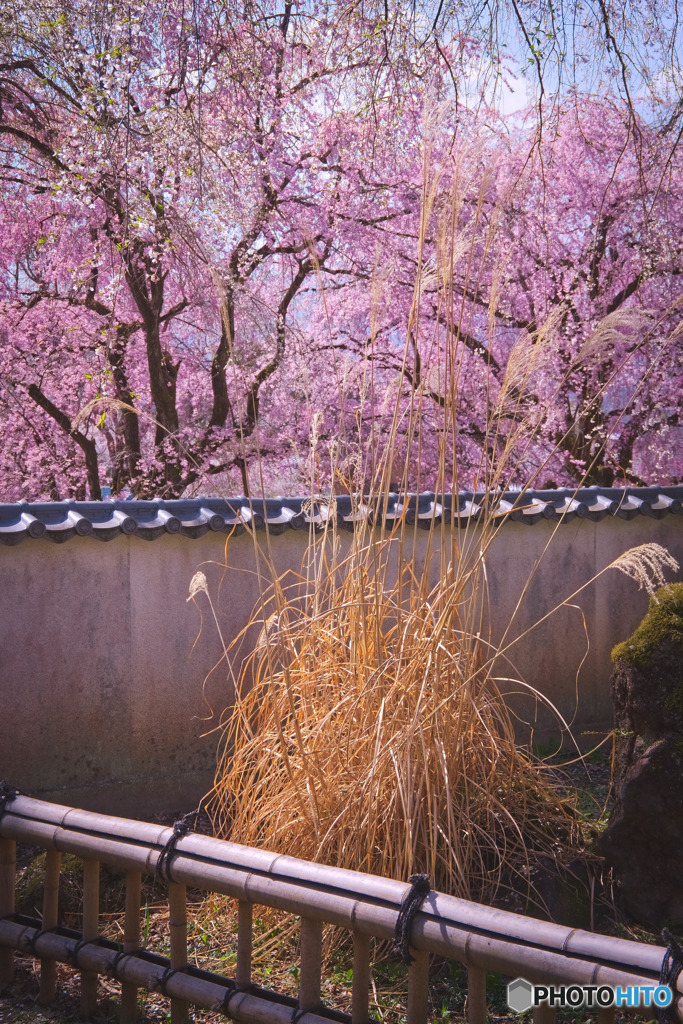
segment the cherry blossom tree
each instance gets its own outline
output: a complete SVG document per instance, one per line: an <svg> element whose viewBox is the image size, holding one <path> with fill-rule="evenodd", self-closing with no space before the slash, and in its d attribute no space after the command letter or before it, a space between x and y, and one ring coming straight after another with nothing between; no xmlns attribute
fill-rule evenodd
<svg viewBox="0 0 683 1024"><path fill-rule="evenodd" d="M539 146L534 111L514 134L488 116L494 139L484 146L475 130L454 137L441 121L430 156L432 196L420 246L416 218L373 225L375 252L381 248L382 262L375 275L385 283L383 299L376 291L372 314L365 313L361 298L362 282L351 283L330 300L334 330L326 345L355 355L357 365L371 348L374 360L401 378L406 406L412 390L420 392L422 443L413 449L419 461L411 470L412 485L433 485L440 439L450 435L451 481L468 488L496 482L502 485L615 484L679 481L682 473L680 305L678 281L683 266L676 211L680 210L681 155L668 134L639 123L641 150L633 146L630 113L621 103L575 96L545 122L545 140ZM447 398L457 408L444 421L449 360L458 393ZM366 401L367 432L376 431L376 402ZM402 343L406 324L411 324L405 363Z"/></svg>
<svg viewBox="0 0 683 1024"><path fill-rule="evenodd" d="M505 452L508 483L633 482L680 478L680 449L677 278L680 272L678 106L662 97L656 124L618 91L598 101L575 90L558 103L540 93L527 116L513 119L492 108L485 84L471 103L458 85L470 83L485 51L456 25L448 35L442 11L427 35L414 9L369 11L327 5L236 8L197 2L189 9L171 2L36 4L22 0L0 42L0 145L3 151L0 250L0 469L5 497L99 497L105 481L115 493L170 497L198 490L302 487L310 470L311 423L322 446L332 445L339 475L372 477L385 439L398 431L397 456L408 486L433 486L446 457L457 487L491 483ZM331 483L335 466L318 459L319 481Z"/></svg>
<svg viewBox="0 0 683 1024"><path fill-rule="evenodd" d="M19 14L1 71L5 194L2 221L18 227L4 235L3 378L9 383L3 406L12 430L42 452L30 454L9 442L5 465L20 463L30 491L59 493L80 478L92 496L99 496L103 466L110 464L113 491L131 487L136 494L178 495L204 476L244 467L260 412L262 389L284 361L291 305L309 278L343 274L354 224L362 224L375 201L374 143L391 147L397 128L377 126L398 88L382 34L361 44L362 34L374 32L362 19L305 17L288 4L281 13L244 18L205 7L188 19L179 8L150 4L76 7L60 3ZM410 101L402 98L401 144L410 123Z"/></svg>

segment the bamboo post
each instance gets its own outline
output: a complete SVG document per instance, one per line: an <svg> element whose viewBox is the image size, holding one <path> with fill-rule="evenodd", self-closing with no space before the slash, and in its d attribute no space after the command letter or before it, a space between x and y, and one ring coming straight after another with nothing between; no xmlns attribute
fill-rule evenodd
<svg viewBox="0 0 683 1024"><path fill-rule="evenodd" d="M352 1010L352 1024L366 1024L369 1018L370 957L370 936L356 931L353 935L354 948L353 967Z"/></svg>
<svg viewBox="0 0 683 1024"><path fill-rule="evenodd" d="M42 927L43 931L54 928L58 925L59 915L59 887L61 860L61 854L55 850L46 850ZM53 1001L56 989L56 960L41 960L39 995L39 1003L48 1004Z"/></svg>
<svg viewBox="0 0 683 1024"><path fill-rule="evenodd" d="M249 989L251 983L253 910L253 906L249 901L238 900L238 919L237 958L235 976L236 989L241 990Z"/></svg>
<svg viewBox="0 0 683 1024"><path fill-rule="evenodd" d="M322 959L322 923L317 919L301 918L300 949L299 1011L315 1011L321 1006L320 994Z"/></svg>
<svg viewBox="0 0 683 1024"><path fill-rule="evenodd" d="M187 916L186 885L169 880L169 918L170 940L170 969L185 967L188 963L187 950ZM171 1024L184 1024L188 1019L188 1003L184 1000L171 997Z"/></svg>
<svg viewBox="0 0 683 1024"><path fill-rule="evenodd" d="M126 897L123 950L127 953L137 950L140 944L140 913L141 873L136 870L128 870L126 877ZM137 1016L137 988L134 984L127 982L122 982L121 989L121 1024L135 1024Z"/></svg>
<svg viewBox="0 0 683 1024"><path fill-rule="evenodd" d="M90 941L96 939L99 933L99 879L100 875L99 862L91 859L84 859L83 864L83 904L82 937L83 941ZM98 978L96 973L89 971L81 971L81 1010L84 1015L88 1016L95 1012L97 1005Z"/></svg>
<svg viewBox="0 0 683 1024"><path fill-rule="evenodd" d="M556 1020L556 1009L547 1005L540 1005L533 1008L533 1024L555 1024Z"/></svg>
<svg viewBox="0 0 683 1024"><path fill-rule="evenodd" d="M429 969L429 953L425 951L416 952L412 951L413 960L408 969L408 977L407 1024L426 1024L428 1017L428 1007L429 985L428 977Z"/></svg>
<svg viewBox="0 0 683 1024"><path fill-rule="evenodd" d="M16 858L16 844L14 840L1 838L0 843L0 917L11 915L15 910ZM14 949L2 948L0 952L0 991L12 982L14 974Z"/></svg>
<svg viewBox="0 0 683 1024"><path fill-rule="evenodd" d="M486 1024L487 1014L486 971L479 967L467 966L467 1024Z"/></svg>

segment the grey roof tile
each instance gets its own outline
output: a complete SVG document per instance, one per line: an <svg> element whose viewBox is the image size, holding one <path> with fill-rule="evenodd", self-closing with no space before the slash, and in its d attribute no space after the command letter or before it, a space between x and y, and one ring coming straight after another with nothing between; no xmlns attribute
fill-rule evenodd
<svg viewBox="0 0 683 1024"><path fill-rule="evenodd" d="M129 534L149 541L170 533L196 539L208 532L241 533L248 529L268 529L274 534L314 527L321 530L333 514L340 529L354 530L359 521L395 523L403 515L408 523L427 530L432 523L456 521L463 525L491 515L502 525L509 520L532 525L544 519L564 523L583 517L598 521L615 516L629 520L642 515L658 518L683 515L683 486L635 488L588 488L514 492L461 492L454 500L452 494L436 495L432 492L403 495L392 493L383 498L353 502L348 495L310 499L288 497L251 500L243 496L226 499L213 497L147 501L129 500L0 503L0 543L13 546L28 538L45 538L57 544L83 535L106 541Z"/></svg>

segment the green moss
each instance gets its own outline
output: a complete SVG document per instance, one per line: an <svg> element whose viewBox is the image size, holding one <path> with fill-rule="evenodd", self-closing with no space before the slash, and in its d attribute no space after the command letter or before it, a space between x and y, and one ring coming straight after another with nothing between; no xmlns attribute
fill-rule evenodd
<svg viewBox="0 0 683 1024"><path fill-rule="evenodd" d="M647 669L651 663L653 655L665 644L671 649L678 649L683 657L683 583L675 583L661 588L650 600L648 613L630 638L614 647L611 655L613 661L622 660L640 669ZM677 709L683 710L683 678L680 687L676 687L670 698L675 700Z"/></svg>

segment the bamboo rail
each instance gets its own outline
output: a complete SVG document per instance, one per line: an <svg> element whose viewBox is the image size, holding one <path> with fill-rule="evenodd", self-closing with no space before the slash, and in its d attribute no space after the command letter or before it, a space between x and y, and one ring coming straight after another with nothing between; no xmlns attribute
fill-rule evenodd
<svg viewBox="0 0 683 1024"><path fill-rule="evenodd" d="M304 1014L308 1024L336 1021L364 1024L368 1020L370 938L392 939L403 900L410 887L402 882L305 861L192 833L177 836L171 828L94 813L18 796L6 805L0 819L0 986L11 980L13 950L27 951L41 960L40 1000L49 1001L54 995L55 961L72 963L82 974L82 1009L89 1014L95 1008L97 975L108 973L121 982L121 1020L126 1024L135 1022L138 988L159 989L171 1000L171 1024L184 1024L190 1004L220 1012L245 1024L296 1024ZM425 1024L428 1018L429 953L465 963L468 973L467 1013L470 1024L486 1022L486 972L524 977L533 983L606 986L657 986L665 949L528 918L431 891L414 919L411 934L412 961L408 971L407 1024ZM238 901L237 965L233 980L187 965L186 886L228 895ZM299 1000L254 987L251 980L252 904L263 904L301 917ZM354 960L351 1017L326 1009L321 1002L322 923L336 924L353 932ZM170 959L139 949L141 874L155 875L162 864L169 883ZM41 846L47 850L45 900L42 923L14 915L15 842ZM123 949L98 937L97 903L100 862L127 870ZM57 927L59 860L64 852L84 858L84 909L82 934ZM538 1006L533 1018L539 1024L554 1021L554 1009ZM683 1021L683 974L673 1000L679 1021ZM613 1020L612 1010L599 1010L600 1024Z"/></svg>

